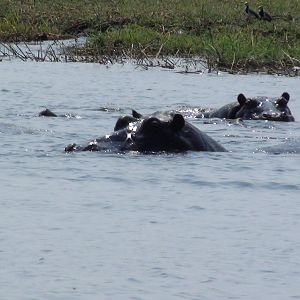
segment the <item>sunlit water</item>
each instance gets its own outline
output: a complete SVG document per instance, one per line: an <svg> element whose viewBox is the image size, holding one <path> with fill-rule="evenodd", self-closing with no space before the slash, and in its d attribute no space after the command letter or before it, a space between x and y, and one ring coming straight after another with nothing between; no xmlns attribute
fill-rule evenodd
<svg viewBox="0 0 300 300"><path fill-rule="evenodd" d="M183 74L157 68L146 70L129 65L102 66L97 64L25 63L13 60L0 63L0 99L1 103L0 126L1 149L0 154L1 181L0 256L0 298L13 300L66 299L103 300L145 299L300 299L300 178L299 133L300 127L299 78L292 78L256 75L236 76L225 74ZM111 132L118 116L130 113L131 107L144 114L184 106L218 107L231 101L241 92L249 96L267 95L276 97L284 91L291 93L290 107L296 119L295 123L282 123L251 121L238 123L216 120L190 119L192 123L217 140L228 149L228 153L198 153L146 155L134 153L79 153L65 154L62 149L71 142L83 143L98 136ZM74 114L74 118L38 118L37 113L46 106L59 114ZM268 153L256 150L274 145L286 145Z"/></svg>

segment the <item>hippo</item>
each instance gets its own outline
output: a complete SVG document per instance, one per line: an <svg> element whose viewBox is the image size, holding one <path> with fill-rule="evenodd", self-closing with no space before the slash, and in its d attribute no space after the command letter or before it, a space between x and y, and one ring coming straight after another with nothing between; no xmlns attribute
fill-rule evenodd
<svg viewBox="0 0 300 300"><path fill-rule="evenodd" d="M82 146L75 144L70 144L65 148L65 152L82 151L122 151L134 151L147 153L164 152L170 152L177 153L189 151L199 151L222 152L228 151L216 141L185 120L181 114L170 114L162 116L154 115L143 117L139 114L133 112L133 116L124 116L118 119L115 127L115 131L110 134L94 139L86 145Z"/></svg>
<svg viewBox="0 0 300 300"><path fill-rule="evenodd" d="M75 118L80 118L79 116L72 114L59 114L59 115L50 110L51 109L46 108L45 109L39 112L38 116L41 117L58 117Z"/></svg>
<svg viewBox="0 0 300 300"><path fill-rule="evenodd" d="M38 116L51 117L58 117L58 115L53 112L49 109L45 108L47 109L45 109L40 112L39 112Z"/></svg>
<svg viewBox="0 0 300 300"><path fill-rule="evenodd" d="M290 95L285 91L279 98L261 97L250 98L246 98L244 94L238 94L237 101L226 105L218 109L206 112L203 117L212 118L217 118L234 119L238 118L246 120L261 120L278 121L291 122L295 121L295 120L288 106Z"/></svg>
<svg viewBox="0 0 300 300"><path fill-rule="evenodd" d="M124 128L128 127L129 124L135 122L139 121L142 117L142 115L138 113L134 110L132 110L132 116L127 115L119 117L115 125L114 130L115 131L117 131Z"/></svg>

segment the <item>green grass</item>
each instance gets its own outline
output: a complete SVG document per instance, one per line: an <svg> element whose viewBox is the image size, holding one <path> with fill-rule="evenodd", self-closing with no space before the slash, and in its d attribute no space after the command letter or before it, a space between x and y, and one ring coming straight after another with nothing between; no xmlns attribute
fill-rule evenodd
<svg viewBox="0 0 300 300"><path fill-rule="evenodd" d="M234 0L136 0L56 0L52 1L48 0L0 0L1 5L0 20L0 40L5 41L14 41L38 39L42 34L46 34L49 38L64 38L77 35L79 31L84 30L89 35L85 55L116 55L129 54L133 57L138 57L142 53L148 57L155 56L170 55L206 58L217 67L234 71L241 70L278 70L300 65L300 0L274 0L248 1L252 8L257 10L258 5L262 5L275 19L270 23L259 20L248 19L244 13L244 2Z"/></svg>

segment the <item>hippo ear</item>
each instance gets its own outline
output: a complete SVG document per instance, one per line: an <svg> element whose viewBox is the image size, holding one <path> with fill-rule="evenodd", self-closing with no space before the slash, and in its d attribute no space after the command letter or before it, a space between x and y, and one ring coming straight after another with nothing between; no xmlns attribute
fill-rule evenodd
<svg viewBox="0 0 300 300"><path fill-rule="evenodd" d="M282 108L287 107L288 101L289 103L290 95L286 92L284 92L281 96L281 97L276 100L276 102L277 106L282 107Z"/></svg>
<svg viewBox="0 0 300 300"><path fill-rule="evenodd" d="M177 131L181 130L185 125L185 121L184 117L180 114L176 114L172 117L174 118L170 121L170 126L172 130Z"/></svg>
<svg viewBox="0 0 300 300"><path fill-rule="evenodd" d="M142 116L143 115L137 112L137 111L132 109L132 116L135 118L140 119Z"/></svg>
<svg viewBox="0 0 300 300"><path fill-rule="evenodd" d="M289 101L290 97L289 93L285 92L280 96L286 100L287 103Z"/></svg>
<svg viewBox="0 0 300 300"><path fill-rule="evenodd" d="M247 100L244 94L242 94L242 93L238 95L237 100L242 107L246 102Z"/></svg>

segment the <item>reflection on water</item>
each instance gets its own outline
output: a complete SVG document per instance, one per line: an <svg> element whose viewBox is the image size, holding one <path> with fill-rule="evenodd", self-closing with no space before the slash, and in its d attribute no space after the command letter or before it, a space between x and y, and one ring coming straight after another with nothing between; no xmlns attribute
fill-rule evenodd
<svg viewBox="0 0 300 300"><path fill-rule="evenodd" d="M129 64L121 65L26 63L13 60L1 63L0 165L1 169L0 268L1 299L257 299L261 298L284 299L300 297L299 282L299 178L299 150L295 155L283 150L278 156L278 145L284 145L282 149L298 147L300 111L298 79L258 75L236 76L225 74L183 74L155 68L145 71ZM63 153L64 147L71 142L83 143L95 137L111 132L118 116L129 112L133 108L144 114L182 107L219 107L233 100L241 91L250 96L268 95L273 96L280 95L284 90L291 94L290 107L296 119L295 123L281 123L257 121L234 122L215 119L189 119L193 124L213 137L228 149L230 153L195 153L146 155L134 153L121 154L105 153ZM81 118L39 118L37 113L46 107L61 115L70 114ZM264 153L256 149L276 149Z"/></svg>

